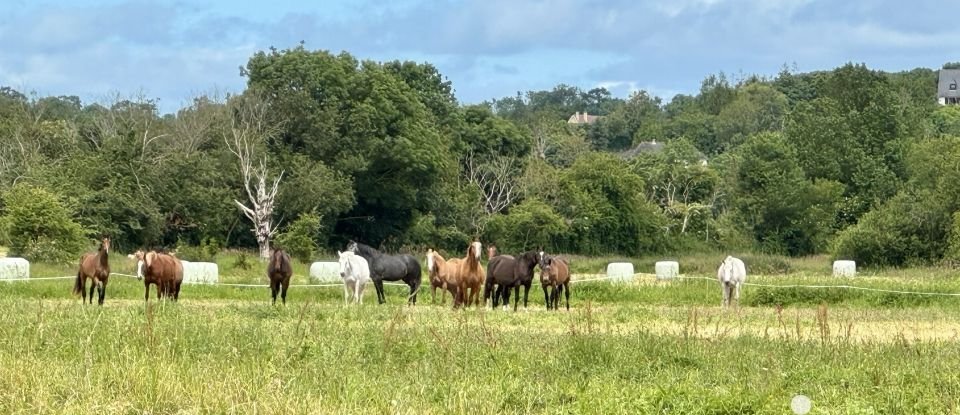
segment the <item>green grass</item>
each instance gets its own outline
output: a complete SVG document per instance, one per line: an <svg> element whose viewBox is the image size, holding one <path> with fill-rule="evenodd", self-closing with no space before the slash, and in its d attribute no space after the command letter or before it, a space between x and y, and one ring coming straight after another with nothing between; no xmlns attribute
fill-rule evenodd
<svg viewBox="0 0 960 415"><path fill-rule="evenodd" d="M418 307L403 306L404 287L388 287L387 305L377 305L370 287L363 306L343 306L341 288L292 288L286 307L269 305L268 289L187 285L178 304L152 302L144 307L142 282L116 275L110 280L105 307L83 305L70 295L71 280L0 283L0 413L601 413L784 414L795 393L810 396L814 414L887 413L957 413L960 409L960 342L960 298L900 296L858 291L745 288L740 312L719 311L719 289L709 280L658 282L648 279L620 286L597 281L573 285L572 312L545 312L538 286L531 293L531 312L447 309L422 296ZM960 292L960 284L948 269L875 270L853 279L832 279L826 259L772 259L788 263L789 273L750 276L752 282L822 284L852 283L880 288ZM220 255L221 282L263 283L262 269L233 270L230 255ZM711 276L712 258L681 258L682 273L693 276ZM34 276L70 275L70 266L33 265ZM116 272L132 272L132 264L115 254L112 266ZM306 265L297 264L298 283L305 283ZM637 265L652 264L652 259L637 259Z"/></svg>

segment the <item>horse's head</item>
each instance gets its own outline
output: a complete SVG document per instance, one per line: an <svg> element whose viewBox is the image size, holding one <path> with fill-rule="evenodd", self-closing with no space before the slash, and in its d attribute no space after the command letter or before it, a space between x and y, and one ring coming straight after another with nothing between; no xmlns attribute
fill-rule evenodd
<svg viewBox="0 0 960 415"><path fill-rule="evenodd" d="M110 238L105 236L101 239L101 250L106 253L109 253L110 243Z"/></svg>
<svg viewBox="0 0 960 415"><path fill-rule="evenodd" d="M488 256L488 260L493 258L493 257L497 256L497 249L496 245L492 244L489 244L487 250Z"/></svg>
<svg viewBox="0 0 960 415"><path fill-rule="evenodd" d="M357 242L350 240L347 245L346 250L352 252L357 252L358 246Z"/></svg>
<svg viewBox="0 0 960 415"><path fill-rule="evenodd" d="M727 256L722 262L718 270L718 276L722 282L727 282L731 281L733 272L733 256Z"/></svg>
<svg viewBox="0 0 960 415"><path fill-rule="evenodd" d="M150 268L155 260L157 255L157 253L153 251L149 252L144 255L144 263L146 267L146 268Z"/></svg>
<svg viewBox="0 0 960 415"><path fill-rule="evenodd" d="M554 258L549 256L544 255L542 251L540 253L540 263L539 263L541 270L545 273L549 273L553 266Z"/></svg>
<svg viewBox="0 0 960 415"><path fill-rule="evenodd" d="M431 249L428 249L426 256L427 268L428 271L432 271L434 267L435 261L434 257L435 253L435 251Z"/></svg>
<svg viewBox="0 0 960 415"><path fill-rule="evenodd" d="M521 265L523 268L532 269L539 264L539 251L529 251L524 253L517 257L517 263Z"/></svg>
<svg viewBox="0 0 960 415"><path fill-rule="evenodd" d="M339 266L340 274L341 278L346 278L347 274L352 274L352 266L350 260L353 256L354 252L350 251L346 251L342 252L338 251L339 262Z"/></svg>
<svg viewBox="0 0 960 415"><path fill-rule="evenodd" d="M468 260L475 260L479 262L482 250L482 245L480 241L475 241L468 244L467 256Z"/></svg>

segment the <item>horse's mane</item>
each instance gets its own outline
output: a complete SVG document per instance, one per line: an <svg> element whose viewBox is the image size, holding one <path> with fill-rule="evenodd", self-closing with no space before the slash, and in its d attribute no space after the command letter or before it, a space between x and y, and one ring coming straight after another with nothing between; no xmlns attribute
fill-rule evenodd
<svg viewBox="0 0 960 415"><path fill-rule="evenodd" d="M374 257L381 255L381 253L377 250L368 245L357 242L355 242L357 248L357 253L362 255L364 254L369 256Z"/></svg>

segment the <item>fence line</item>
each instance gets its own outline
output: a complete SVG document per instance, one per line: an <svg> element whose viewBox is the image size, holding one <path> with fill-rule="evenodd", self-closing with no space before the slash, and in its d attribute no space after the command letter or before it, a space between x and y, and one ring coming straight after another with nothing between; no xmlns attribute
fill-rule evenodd
<svg viewBox="0 0 960 415"><path fill-rule="evenodd" d="M792 284L766 284L745 282L741 285L772 288L838 289L844 289L910 295L918 295L960 297L960 293L912 291L885 289L850 285L814 285ZM56 280L77 278L73 276L53 277L42 277L7 279L0 279L5 282L28 281ZM210 285L236 287L266 288L270 285L263 284L218 283L209 284L199 283L195 285ZM324 284L301 284L291 285L291 287L302 287L306 288L319 287L342 287L344 283L326 283ZM609 276L572 280L571 283L603 281L614 279ZM679 275L674 279L717 281L717 278ZM407 286L405 283L389 282L384 282L384 285ZM138 276L122 273L110 273L114 275L133 278ZM654 274L637 273L637 275L647 278L655 277ZM535 279L532 285L541 285L539 280Z"/></svg>

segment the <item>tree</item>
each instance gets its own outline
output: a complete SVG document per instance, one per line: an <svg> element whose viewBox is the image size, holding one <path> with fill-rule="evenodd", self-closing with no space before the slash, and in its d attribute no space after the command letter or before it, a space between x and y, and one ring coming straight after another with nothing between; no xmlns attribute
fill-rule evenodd
<svg viewBox="0 0 960 415"><path fill-rule="evenodd" d="M3 201L5 206L3 211L2 220L12 255L21 256L31 261L65 263L77 260L85 245L84 231L81 226L72 219L69 212L52 193L40 188L21 184L14 187L4 195Z"/></svg>
<svg viewBox="0 0 960 415"><path fill-rule="evenodd" d="M279 128L268 119L269 104L263 98L249 92L234 98L227 107L230 112L228 124L222 131L223 138L231 153L237 158L244 188L250 207L234 198L235 203L253 224L252 231L256 237L261 259L267 259L270 255L270 240L277 232L277 225L273 223L274 203L284 171L271 180L266 157L262 152L263 143L278 134Z"/></svg>
<svg viewBox="0 0 960 415"><path fill-rule="evenodd" d="M732 171L731 206L742 224L749 228L762 249L769 252L779 252L793 255L813 253L825 248L824 244L832 232L830 225L837 210L842 188L839 184L832 182L816 185L808 181L798 163L793 149L779 133L761 133L751 137L736 150L736 166Z"/></svg>

